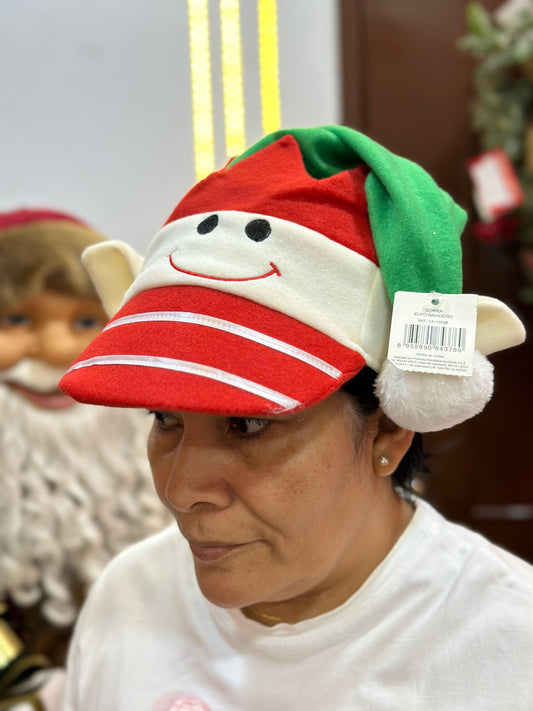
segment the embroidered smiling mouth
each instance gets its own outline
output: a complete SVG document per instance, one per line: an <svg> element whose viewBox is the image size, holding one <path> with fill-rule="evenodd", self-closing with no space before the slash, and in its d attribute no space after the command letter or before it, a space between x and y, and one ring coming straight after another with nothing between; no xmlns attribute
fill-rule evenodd
<svg viewBox="0 0 533 711"><path fill-rule="evenodd" d="M276 265L272 262L270 262L271 270L259 276L235 278L228 278L204 274L195 272L178 267L174 262L171 255L169 255L169 259L170 265L177 271L192 276L219 281L238 282L242 282L263 279L273 275L281 276L280 272Z"/></svg>

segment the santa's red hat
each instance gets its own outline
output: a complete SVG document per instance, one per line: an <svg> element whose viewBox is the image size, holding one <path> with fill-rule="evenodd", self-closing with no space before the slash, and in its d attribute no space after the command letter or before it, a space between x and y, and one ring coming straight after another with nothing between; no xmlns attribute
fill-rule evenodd
<svg viewBox="0 0 533 711"><path fill-rule="evenodd" d="M70 223L87 227L83 221L73 215L58 210L38 207L32 208L25 207L0 213L0 231L23 225L27 225L37 223L48 223L53 222Z"/></svg>

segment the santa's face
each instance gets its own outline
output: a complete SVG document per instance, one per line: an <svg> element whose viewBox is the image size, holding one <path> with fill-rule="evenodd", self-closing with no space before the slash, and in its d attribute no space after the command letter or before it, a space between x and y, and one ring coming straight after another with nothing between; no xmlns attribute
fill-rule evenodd
<svg viewBox="0 0 533 711"><path fill-rule="evenodd" d="M69 366L104 327L107 319L100 300L45 290L37 295L26 299L7 309L0 310L0 381L17 391L33 404L41 408L54 409L69 407L75 402L59 390L58 382Z"/></svg>

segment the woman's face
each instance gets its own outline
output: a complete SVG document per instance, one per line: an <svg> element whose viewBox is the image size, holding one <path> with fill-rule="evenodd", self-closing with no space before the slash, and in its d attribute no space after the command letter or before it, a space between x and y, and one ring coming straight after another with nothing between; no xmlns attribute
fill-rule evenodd
<svg viewBox="0 0 533 711"><path fill-rule="evenodd" d="M363 571L372 558L376 528L376 508L392 490L389 481L374 475L376 427L354 426L354 417L345 395L338 392L313 407L295 414L262 419L173 412L157 413L149 439L148 451L158 495L176 518L180 530L190 543L199 585L204 595L214 604L229 608L285 601L294 613L302 605L318 614L341 603L357 588L369 571Z"/></svg>

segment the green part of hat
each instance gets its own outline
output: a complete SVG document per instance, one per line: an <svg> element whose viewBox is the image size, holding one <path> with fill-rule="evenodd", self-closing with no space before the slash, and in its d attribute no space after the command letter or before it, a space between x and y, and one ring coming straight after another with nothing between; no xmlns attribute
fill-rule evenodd
<svg viewBox="0 0 533 711"><path fill-rule="evenodd" d="M363 134L345 126L326 126L317 128L281 130L266 136L230 163L229 167L261 150L287 134L292 135L299 144L306 170L315 179L326 178L364 163L370 168L365 184L370 223L380 266L387 291L392 302L397 291L454 293L462 293L461 245L460 237L466 221L466 214L423 168L411 161L396 155Z"/></svg>

